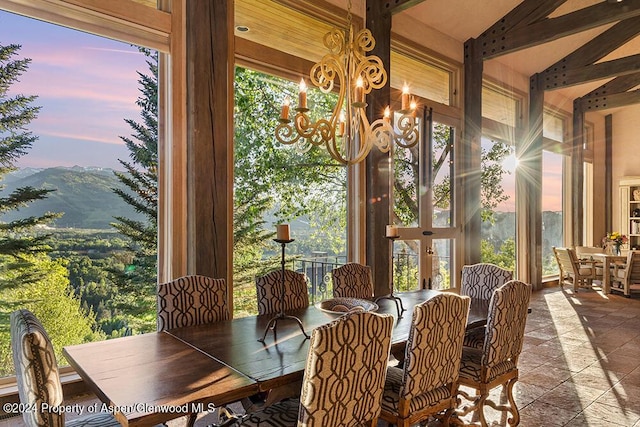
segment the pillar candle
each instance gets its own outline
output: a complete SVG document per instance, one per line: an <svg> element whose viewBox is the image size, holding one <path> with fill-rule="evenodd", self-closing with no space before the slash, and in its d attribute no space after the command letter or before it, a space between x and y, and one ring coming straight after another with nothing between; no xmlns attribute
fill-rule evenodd
<svg viewBox="0 0 640 427"><path fill-rule="evenodd" d="M384 120L386 123L390 123L391 121L391 111L389 106L387 106L384 111L384 115L383 116Z"/></svg>
<svg viewBox="0 0 640 427"><path fill-rule="evenodd" d="M307 88L306 84L302 78L299 87L299 108L307 108Z"/></svg>
<svg viewBox="0 0 640 427"><path fill-rule="evenodd" d="M402 110L408 110L410 107L410 98L409 87L405 84L403 87L401 101L402 106Z"/></svg>
<svg viewBox="0 0 640 427"><path fill-rule="evenodd" d="M361 76L359 76L356 81L355 91L354 96L355 102L359 103L363 103L364 101L364 85L363 80Z"/></svg>
<svg viewBox="0 0 640 427"><path fill-rule="evenodd" d="M289 119L289 115L290 103L289 98L286 98L282 106L281 115L280 119L281 118L283 120L287 120Z"/></svg>
<svg viewBox="0 0 640 427"><path fill-rule="evenodd" d="M290 240L290 235L289 224L280 224L276 226L277 230L277 240Z"/></svg>

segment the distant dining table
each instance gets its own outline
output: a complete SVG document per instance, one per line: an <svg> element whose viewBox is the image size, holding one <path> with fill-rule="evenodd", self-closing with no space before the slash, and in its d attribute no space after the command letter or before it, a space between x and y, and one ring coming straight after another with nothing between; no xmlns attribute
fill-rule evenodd
<svg viewBox="0 0 640 427"><path fill-rule="evenodd" d="M231 320L155 333L66 347L64 353L71 365L101 400L116 409L116 417L125 426L151 426L180 416L183 409L209 409L208 404L219 406L302 379L310 341L304 337L296 321L284 319L278 321L276 329L268 332L264 343L259 341L273 315L264 315L238 318ZM378 312L393 315L396 319L392 337L392 352L402 350L408 337L414 306L438 294L434 289L397 293L407 311L398 319L395 302L380 299ZM286 312L300 319L307 333L339 317L312 305L308 308ZM487 318L489 301L472 299L467 328L485 325Z"/></svg>
<svg viewBox="0 0 640 427"><path fill-rule="evenodd" d="M621 262L626 262L627 256L625 255L618 255L602 253L593 253L588 255L598 261L602 262L603 266L603 274L602 285L603 291L606 295L611 292L611 268L614 263Z"/></svg>

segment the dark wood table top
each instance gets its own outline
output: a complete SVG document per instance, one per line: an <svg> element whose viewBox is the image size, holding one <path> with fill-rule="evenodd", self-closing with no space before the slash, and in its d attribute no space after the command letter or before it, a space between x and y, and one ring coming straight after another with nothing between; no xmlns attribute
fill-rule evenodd
<svg viewBox="0 0 640 427"><path fill-rule="evenodd" d="M101 401L119 409L114 415L124 426L151 426L184 415L181 411L186 408L189 413L205 411L210 403L219 406L256 393L258 389L257 383L253 380L179 340L167 333L160 332L65 347L63 351L70 364L78 373ZM168 405L166 410L157 407L157 405Z"/></svg>
<svg viewBox="0 0 640 427"><path fill-rule="evenodd" d="M278 321L275 335L270 330L264 343L258 341L264 334L265 328L274 315L245 317L203 326L172 329L168 332L179 339L257 381L261 390L266 390L290 383L301 378L303 373L309 346L309 341L303 337L298 325L295 321L283 319ZM407 339L411 323L413 307L439 293L433 290L419 290L395 294L401 298L406 311L398 320L395 301L383 299L378 301L379 308L378 313L392 314L396 319L392 337L392 347L403 347ZM286 313L295 316L301 320L306 332L310 334L313 329L336 319L339 315L324 312L314 306ZM468 323L468 328L486 324L488 301L480 300L472 300Z"/></svg>

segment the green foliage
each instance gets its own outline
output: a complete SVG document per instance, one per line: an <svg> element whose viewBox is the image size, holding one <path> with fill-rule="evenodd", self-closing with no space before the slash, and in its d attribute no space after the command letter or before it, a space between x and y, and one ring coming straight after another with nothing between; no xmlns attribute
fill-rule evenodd
<svg viewBox="0 0 640 427"><path fill-rule="evenodd" d="M55 261L44 255L28 256L29 269L41 272L39 279L16 288L4 291L3 295L9 306L18 306L31 310L39 319L47 331L53 343L58 362L64 364L62 350L64 346L105 338L103 334L95 331L94 314L81 309L80 301L74 295L69 286L68 274L63 261ZM2 324L6 326L0 330L0 375L5 375L13 372L13 365L11 356L10 337L6 322ZM4 269L0 271L3 280L16 280L24 272L20 269ZM6 317L12 309L2 308L3 313ZM0 265L7 266L4 261ZM2 257L5 262L7 257Z"/></svg>
<svg viewBox="0 0 640 427"><path fill-rule="evenodd" d="M273 224L267 224L264 219L268 211L275 214L274 222L288 222L296 218L303 218L314 232L301 232L294 236L296 242L288 247L288 252L298 254L310 247L337 254L342 253L345 246L345 234L335 232L346 228L346 169L331 159L324 149L316 147L305 153L300 153L291 146L285 146L277 141L274 134L278 121L281 106L285 97L294 98L297 94L297 84L250 70L237 67L235 76L234 193L234 310L236 314L256 313L256 303L254 277L279 267L279 249L270 239L275 236ZM308 101L312 111L320 115L335 103L335 94L326 95L311 89L308 93Z"/></svg>
<svg viewBox="0 0 640 427"><path fill-rule="evenodd" d="M481 262L491 263L501 267L515 272L515 262L516 258L515 249L516 251L515 240L512 238L508 238L502 242L499 249L497 250L486 240L481 240Z"/></svg>
<svg viewBox="0 0 640 427"><path fill-rule="evenodd" d="M21 95L9 96L9 89L29 67L30 59L14 59L20 49L19 45L0 46L0 179L4 179L7 173L16 170L15 161L25 154L38 138L25 128L36 117L41 107L32 106L37 97ZM48 236L43 234L37 235L30 232L37 226L46 224L59 215L51 213L47 213L41 216L24 216L8 221L4 220L0 221L0 269L6 272L18 271L20 274L4 275L0 279L0 307L6 310L13 307L4 291L24 285L39 279L41 274L30 268L30 255L41 253L48 249ZM20 209L33 202L47 197L51 190L37 189L29 186L19 187L7 193L2 185L0 189L0 215ZM2 319L6 324L6 318Z"/></svg>

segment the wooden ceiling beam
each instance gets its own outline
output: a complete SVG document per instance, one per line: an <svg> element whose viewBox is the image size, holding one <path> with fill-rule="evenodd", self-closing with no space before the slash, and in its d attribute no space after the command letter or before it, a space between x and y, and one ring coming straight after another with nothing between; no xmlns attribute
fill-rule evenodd
<svg viewBox="0 0 640 427"><path fill-rule="evenodd" d="M562 70L579 67L594 63L607 55L634 38L640 33L640 16L621 21L590 41L545 70L545 72L555 72Z"/></svg>
<svg viewBox="0 0 640 427"><path fill-rule="evenodd" d="M480 40L490 40L495 37L503 34L515 28L528 25L541 19L547 16L561 5L568 0L525 0L517 6L481 34L478 38Z"/></svg>
<svg viewBox="0 0 640 427"><path fill-rule="evenodd" d="M545 90L553 90L567 87L587 82L629 74L634 74L640 71L640 54L630 56L577 68L566 70L560 73L556 73L548 75L542 75L543 86Z"/></svg>
<svg viewBox="0 0 640 427"><path fill-rule="evenodd" d="M640 0L626 0L623 2L614 4L603 2L554 18L540 20L525 26L521 26L513 29L494 41L483 50L483 59L489 59L530 47L538 45L613 22L640 16Z"/></svg>
<svg viewBox="0 0 640 427"><path fill-rule="evenodd" d="M618 93L599 97L583 97L576 100L575 106L585 112L596 111L627 106L640 103L640 90L633 90L635 91Z"/></svg>
<svg viewBox="0 0 640 427"><path fill-rule="evenodd" d="M390 8L391 14L395 14L403 11L423 2L425 0L391 0L384 2L386 7Z"/></svg>
<svg viewBox="0 0 640 427"><path fill-rule="evenodd" d="M625 92L635 87L640 85L640 72L637 73L624 75L611 80L583 96L583 98L590 97L599 97L612 94Z"/></svg>

